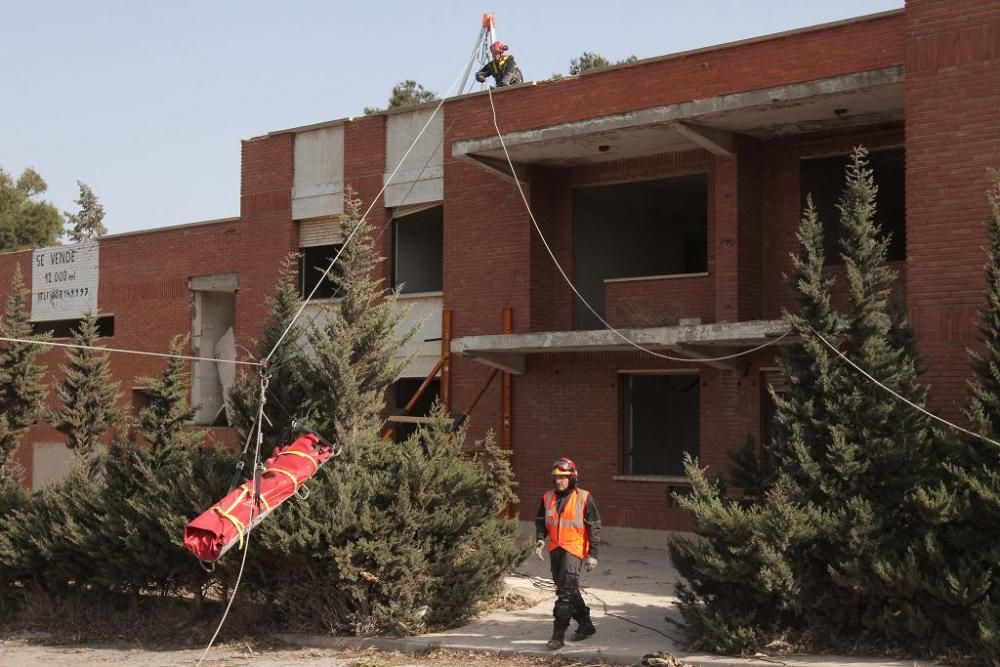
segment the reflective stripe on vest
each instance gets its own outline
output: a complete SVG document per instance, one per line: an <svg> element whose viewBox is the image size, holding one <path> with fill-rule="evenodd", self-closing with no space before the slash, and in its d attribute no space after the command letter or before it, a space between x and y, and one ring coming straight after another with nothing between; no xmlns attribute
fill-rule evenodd
<svg viewBox="0 0 1000 667"><path fill-rule="evenodd" d="M587 499L589 495L587 491L575 488L567 499L562 511L557 513L557 497L554 491L549 491L544 494L543 499L545 510L545 524L547 528L549 539L549 552L560 547L581 559L585 558L589 550L589 537L585 526L584 515Z"/></svg>

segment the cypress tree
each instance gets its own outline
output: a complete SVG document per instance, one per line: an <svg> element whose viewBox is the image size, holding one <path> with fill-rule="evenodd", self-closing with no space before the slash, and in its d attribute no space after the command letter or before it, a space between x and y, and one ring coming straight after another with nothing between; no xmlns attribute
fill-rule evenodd
<svg viewBox="0 0 1000 667"><path fill-rule="evenodd" d="M67 436L67 447L81 457L88 458L98 445L102 434L118 425L123 415L119 407L119 382L112 382L108 353L92 349L69 348L66 353L67 363L61 367L63 379L57 387L57 396L61 404L60 408L48 411L49 423ZM88 311L73 334L75 344L95 349L99 337L96 315Z"/></svg>
<svg viewBox="0 0 1000 667"><path fill-rule="evenodd" d="M9 459L17 449L24 432L38 421L47 393L47 386L43 383L46 367L36 361L43 350L41 345L28 342L0 342L0 471L5 468ZM0 337L22 340L46 340L47 336L34 335L27 311L28 293L19 267L15 267L10 286L10 292L0 324Z"/></svg>

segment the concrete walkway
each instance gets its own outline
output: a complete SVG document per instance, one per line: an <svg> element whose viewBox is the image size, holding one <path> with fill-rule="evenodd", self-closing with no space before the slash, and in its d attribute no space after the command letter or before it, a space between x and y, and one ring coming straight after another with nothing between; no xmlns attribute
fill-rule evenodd
<svg viewBox="0 0 1000 667"><path fill-rule="evenodd" d="M413 652L439 647L507 654L561 656L584 661L601 659L618 664L639 665L644 656L665 650L689 664L717 667L785 664L806 667L864 666L869 667L915 667L921 664L912 661L898 662L859 658L813 657L806 656L747 660L700 654L688 654L676 648L672 637L680 637L680 630L665 620L665 616L680 620L673 591L678 576L665 549L626 547L603 545L598 569L582 575L585 597L598 631L596 635L580 643L567 642L566 647L556 652L548 651L544 645L551 635L554 593L533 587L532 580L522 576L509 577L506 582L512 590L535 603L531 607L514 611L495 611L467 625L443 632L407 638L344 638L279 634L280 639L298 645L337 648L375 647L380 649ZM518 569L519 573L544 579L550 585L548 564L532 556ZM670 664L665 661L651 664Z"/></svg>

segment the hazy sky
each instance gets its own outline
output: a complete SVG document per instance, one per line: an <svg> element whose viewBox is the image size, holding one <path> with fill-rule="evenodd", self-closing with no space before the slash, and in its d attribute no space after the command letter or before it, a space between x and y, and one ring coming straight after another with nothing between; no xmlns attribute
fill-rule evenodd
<svg viewBox="0 0 1000 667"><path fill-rule="evenodd" d="M105 205L108 230L114 233L239 215L240 140L275 130L360 114L365 106L384 106L394 83L411 78L442 94L458 75L471 50L484 11L496 12L499 36L508 43L528 81L567 71L570 59L592 50L614 61L632 54L645 58L902 7L903 0L698 0L573 1L515 0L491 6L465 0L423 0L419 2L345 2L253 0L61 1L5 2L0 42L4 79L0 101L0 166L15 176L32 165L50 184L46 198L63 210L75 210L76 179L89 183Z"/></svg>

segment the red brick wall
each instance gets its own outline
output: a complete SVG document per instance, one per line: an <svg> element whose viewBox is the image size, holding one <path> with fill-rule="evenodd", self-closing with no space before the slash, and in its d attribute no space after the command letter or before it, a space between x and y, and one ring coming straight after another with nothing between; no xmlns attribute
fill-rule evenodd
<svg viewBox="0 0 1000 667"><path fill-rule="evenodd" d="M715 313L713 291L713 282L710 276L696 275L685 277L660 278L605 282L605 299L606 319L615 327L648 327L677 325L680 318L700 318L702 323L714 322Z"/></svg>
<svg viewBox="0 0 1000 667"><path fill-rule="evenodd" d="M949 417L958 417L966 396L965 381L970 373L965 348L975 345L976 309L982 305L985 291L983 243L987 240L983 223L987 217L987 168L1000 166L1000 3L966 0L947 2L908 0L906 7L906 78L905 85L907 164L906 178L908 229L907 239L909 316L917 332L919 346L928 370L925 377L933 387L933 404Z"/></svg>
<svg viewBox="0 0 1000 667"><path fill-rule="evenodd" d="M192 276L236 271L240 268L239 245L240 222L234 220L109 237L100 241L98 308L99 314L115 316L115 335L103 341L103 345L113 348L166 353L174 336L191 334L193 308L187 288L187 279ZM132 387L142 384L142 378L160 374L166 361L156 357L114 353L110 355L112 375L119 385L122 406L131 409ZM0 290L3 300L7 298L10 277L16 264L20 265L27 288L31 286L31 250L0 255ZM46 380L50 387L50 404L55 406L54 385L62 378L58 367L65 362L66 350L52 348L41 357L49 370ZM62 442L64 437L49 426L41 424L29 430L23 441ZM19 449L18 462L25 467L27 481L31 481L32 453L30 444ZM230 440L228 432L218 435L225 442Z"/></svg>
<svg viewBox="0 0 1000 667"><path fill-rule="evenodd" d="M392 233L390 220L382 197L372 203L382 189L386 168L386 118L383 114L358 118L344 126L344 186L352 189L361 202L361 214L371 206L371 211L366 218L380 255L387 259L379 265L379 273L386 287L391 287L392 271Z"/></svg>
<svg viewBox="0 0 1000 667"><path fill-rule="evenodd" d="M529 290L531 223L517 189L511 181L463 160L444 160L444 212L443 227L445 263L443 268L444 308L453 310L453 337L499 333L501 308L511 307L514 333L528 331L530 312ZM469 405L489 376L491 369L475 362L457 358L452 363L452 409L462 411ZM482 398L471 423L470 440L482 437L488 428L499 430L499 385L498 381ZM458 136L465 136L471 119L467 115L453 116L449 103L444 108L445 146L450 147Z"/></svg>
<svg viewBox="0 0 1000 667"><path fill-rule="evenodd" d="M540 495L549 487L552 460L569 455L580 467L581 485L594 493L606 525L676 530L690 528L685 515L667 501L667 483L612 479L621 473L619 410L619 371L696 367L663 362L637 352L544 354L529 357L527 374L516 378L514 401L515 472L519 481L520 517L526 520L533 518ZM731 372L701 366L700 462L714 474L723 471L728 464L727 451L742 445L748 433L759 432L759 365L773 365L773 353L763 352Z"/></svg>
<svg viewBox="0 0 1000 667"><path fill-rule="evenodd" d="M572 278L574 274L572 196L572 173L567 169L535 167L531 171L531 203L536 220L541 228L546 240L566 274ZM539 235L531 228L530 233L530 291L531 307L529 327L531 331L569 330L573 328L573 315L576 298L557 269Z"/></svg>
<svg viewBox="0 0 1000 667"><path fill-rule="evenodd" d="M268 315L265 299L274 293L282 264L290 252L297 250L297 229L292 221L291 208L291 195L294 165L293 159L294 135L288 133L248 140L242 142L241 200L241 232L239 241L240 265L240 289L236 301L237 343L248 346L250 337L257 337Z"/></svg>
<svg viewBox="0 0 1000 667"><path fill-rule="evenodd" d="M766 154L763 148L763 142L742 136L738 141L737 162L737 214L738 218L737 257L738 267L737 298L737 320L757 320L763 316L763 268L762 245L764 221L762 215L764 174L766 166Z"/></svg>

